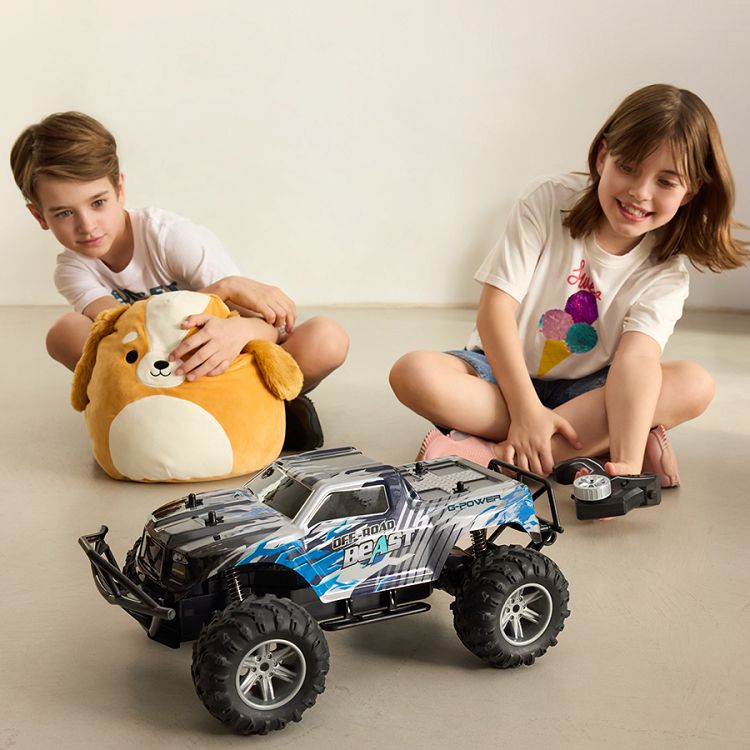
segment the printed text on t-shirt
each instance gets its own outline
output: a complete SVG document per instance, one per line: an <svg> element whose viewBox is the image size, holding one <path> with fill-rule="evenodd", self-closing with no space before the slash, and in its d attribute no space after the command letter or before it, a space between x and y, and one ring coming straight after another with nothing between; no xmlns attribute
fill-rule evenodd
<svg viewBox="0 0 750 750"><path fill-rule="evenodd" d="M599 300L601 299L601 292L596 290L590 276L584 272L585 264L585 260L581 259L580 264L578 268L574 268L571 273L567 278L568 284L572 285L584 290L589 291Z"/></svg>

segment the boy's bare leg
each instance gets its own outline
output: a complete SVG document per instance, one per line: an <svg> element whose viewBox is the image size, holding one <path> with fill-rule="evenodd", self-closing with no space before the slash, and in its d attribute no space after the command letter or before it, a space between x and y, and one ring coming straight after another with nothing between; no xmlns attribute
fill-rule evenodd
<svg viewBox="0 0 750 750"><path fill-rule="evenodd" d="M51 357L73 371L80 357L92 326L92 319L80 313L68 312L58 319L48 332L46 339L46 348Z"/></svg>
<svg viewBox="0 0 750 750"><path fill-rule="evenodd" d="M317 316L295 327L293 331L285 337L281 345L296 361L304 376L303 392L307 392L314 388L327 376L343 363L348 353L349 339L346 333L336 321L322 316Z"/></svg>
<svg viewBox="0 0 750 750"><path fill-rule="evenodd" d="M310 391L324 378L343 363L348 352L349 340L344 330L334 320L319 316L311 319L295 328L286 338L282 345L296 360L304 376L304 391ZM47 334L46 345L49 355L72 371L80 358L92 325L92 320L83 314L72 312L65 314L55 322Z"/></svg>
<svg viewBox="0 0 750 750"><path fill-rule="evenodd" d="M391 385L398 399L411 409L432 422L496 442L502 441L506 437L509 424L508 410L498 387L480 379L463 360L445 353L422 351L407 354L397 361L390 374ZM683 361L662 363L662 386L652 424L662 424L668 429L698 416L705 410L713 397L714 387L710 375L698 365ZM608 427L603 388L598 388L573 399L554 410L569 421L577 432L582 444L581 448L575 449L560 434L552 438L552 452L555 463L578 455L600 455L609 449Z"/></svg>

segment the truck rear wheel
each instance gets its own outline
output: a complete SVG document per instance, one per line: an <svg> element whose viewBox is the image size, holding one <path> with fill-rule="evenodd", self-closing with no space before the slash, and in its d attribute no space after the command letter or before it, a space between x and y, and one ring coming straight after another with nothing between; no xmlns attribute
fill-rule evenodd
<svg viewBox="0 0 750 750"><path fill-rule="evenodd" d="M541 553L515 545L494 547L473 562L456 597L453 607L455 629L462 643L479 658L497 668L510 668L530 664L554 645L568 615L568 583L554 562Z"/></svg>
<svg viewBox="0 0 750 750"><path fill-rule="evenodd" d="M325 690L325 678L329 665L329 652L323 633L315 620L302 608L288 600L270 596L248 598L217 613L204 628L194 646L192 674L197 693L209 712L220 721L241 734L265 734L270 731L284 728L289 721L300 721L303 712L314 704L318 695Z"/></svg>

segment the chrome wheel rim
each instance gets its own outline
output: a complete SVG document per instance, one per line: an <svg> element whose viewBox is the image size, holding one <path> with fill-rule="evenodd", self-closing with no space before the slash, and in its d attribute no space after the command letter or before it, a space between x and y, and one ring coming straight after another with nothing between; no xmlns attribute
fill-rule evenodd
<svg viewBox="0 0 750 750"><path fill-rule="evenodd" d="M539 583L527 583L516 588L508 597L502 607L500 618L501 633L504 639L513 646L525 646L536 640L546 629L552 617L553 609L553 603L549 591Z"/></svg>
<svg viewBox="0 0 750 750"><path fill-rule="evenodd" d="M260 643L244 655L236 671L236 687L239 696L244 703L257 710L271 710L282 706L294 698L302 686L306 673L306 661L301 651L295 644L283 639L271 639Z"/></svg>

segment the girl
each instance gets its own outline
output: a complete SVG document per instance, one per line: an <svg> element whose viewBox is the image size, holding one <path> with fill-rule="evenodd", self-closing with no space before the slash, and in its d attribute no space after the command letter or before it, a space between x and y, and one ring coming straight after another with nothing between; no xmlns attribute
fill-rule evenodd
<svg viewBox="0 0 750 750"><path fill-rule="evenodd" d="M689 288L684 258L713 271L740 267L748 257L747 243L731 237L734 186L715 121L705 104L694 93L667 85L650 85L628 96L595 136L589 152L589 175L571 174L534 181L513 208L504 234L474 276L483 286L474 333L465 350L442 353L422 351L408 353L395 363L389 378L398 400L434 423L455 429L448 435L433 429L425 438L418 458L457 454L484 464L497 457L539 474L549 474L556 462L575 456L609 454L606 470L611 474L657 473L664 487L679 485L677 465L665 431L703 413L714 395L713 380L701 366L685 361L660 362L661 353L680 315Z"/></svg>

